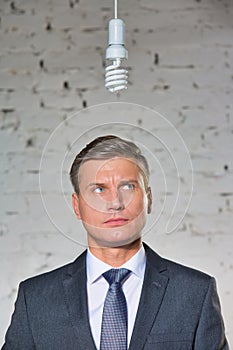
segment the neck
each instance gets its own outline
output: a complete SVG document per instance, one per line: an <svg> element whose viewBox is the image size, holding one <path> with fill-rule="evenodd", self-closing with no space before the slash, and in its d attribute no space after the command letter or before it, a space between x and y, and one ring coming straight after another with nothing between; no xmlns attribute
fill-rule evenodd
<svg viewBox="0 0 233 350"><path fill-rule="evenodd" d="M129 244L123 246L117 247L97 247L89 246L90 252L96 257L105 263L111 266L116 268L121 266L137 253L141 246L142 245L141 238L140 238L135 241Z"/></svg>

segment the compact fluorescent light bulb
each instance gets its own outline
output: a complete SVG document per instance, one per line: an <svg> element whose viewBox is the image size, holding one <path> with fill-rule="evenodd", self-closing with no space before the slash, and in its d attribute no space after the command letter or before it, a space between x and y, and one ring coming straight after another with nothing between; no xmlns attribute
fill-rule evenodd
<svg viewBox="0 0 233 350"><path fill-rule="evenodd" d="M106 60L111 61L110 65L106 67L105 72L105 87L111 92L116 92L127 88L128 71L124 68L121 65L122 60L126 60L128 57L128 53L124 45L124 27L125 27L124 23L121 19L116 18L109 20L108 44L106 51Z"/></svg>

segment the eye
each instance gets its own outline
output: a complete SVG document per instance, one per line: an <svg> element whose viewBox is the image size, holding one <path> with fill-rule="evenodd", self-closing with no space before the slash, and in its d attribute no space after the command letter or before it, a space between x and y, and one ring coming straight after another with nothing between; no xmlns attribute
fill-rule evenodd
<svg viewBox="0 0 233 350"><path fill-rule="evenodd" d="M123 190L133 190L135 187L135 185L130 183L126 184L125 183L122 187Z"/></svg>
<svg viewBox="0 0 233 350"><path fill-rule="evenodd" d="M96 187L93 192L96 193L102 193L104 190L104 188L100 186L98 187Z"/></svg>

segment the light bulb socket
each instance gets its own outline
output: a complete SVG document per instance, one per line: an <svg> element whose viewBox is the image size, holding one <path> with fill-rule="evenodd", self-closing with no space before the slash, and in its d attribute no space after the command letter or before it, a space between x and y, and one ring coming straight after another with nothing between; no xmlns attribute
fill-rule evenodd
<svg viewBox="0 0 233 350"><path fill-rule="evenodd" d="M118 44L120 45L124 45L125 29L125 25L122 19L111 19L109 22L108 41L108 45Z"/></svg>

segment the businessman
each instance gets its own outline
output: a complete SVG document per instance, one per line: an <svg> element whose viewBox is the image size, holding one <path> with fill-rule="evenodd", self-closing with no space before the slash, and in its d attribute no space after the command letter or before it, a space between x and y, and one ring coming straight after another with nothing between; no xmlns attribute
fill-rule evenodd
<svg viewBox="0 0 233 350"><path fill-rule="evenodd" d="M20 284L12 320L5 339L4 350L122 350L229 350L224 331L224 326L214 278L203 273L162 258L142 242L142 232L146 222L146 216L151 213L152 201L151 190L149 184L149 170L147 161L137 146L133 143L115 136L109 135L94 139L77 155L71 167L70 176L74 190L72 201L75 214L87 231L88 249L73 262L55 270L29 279Z"/></svg>

